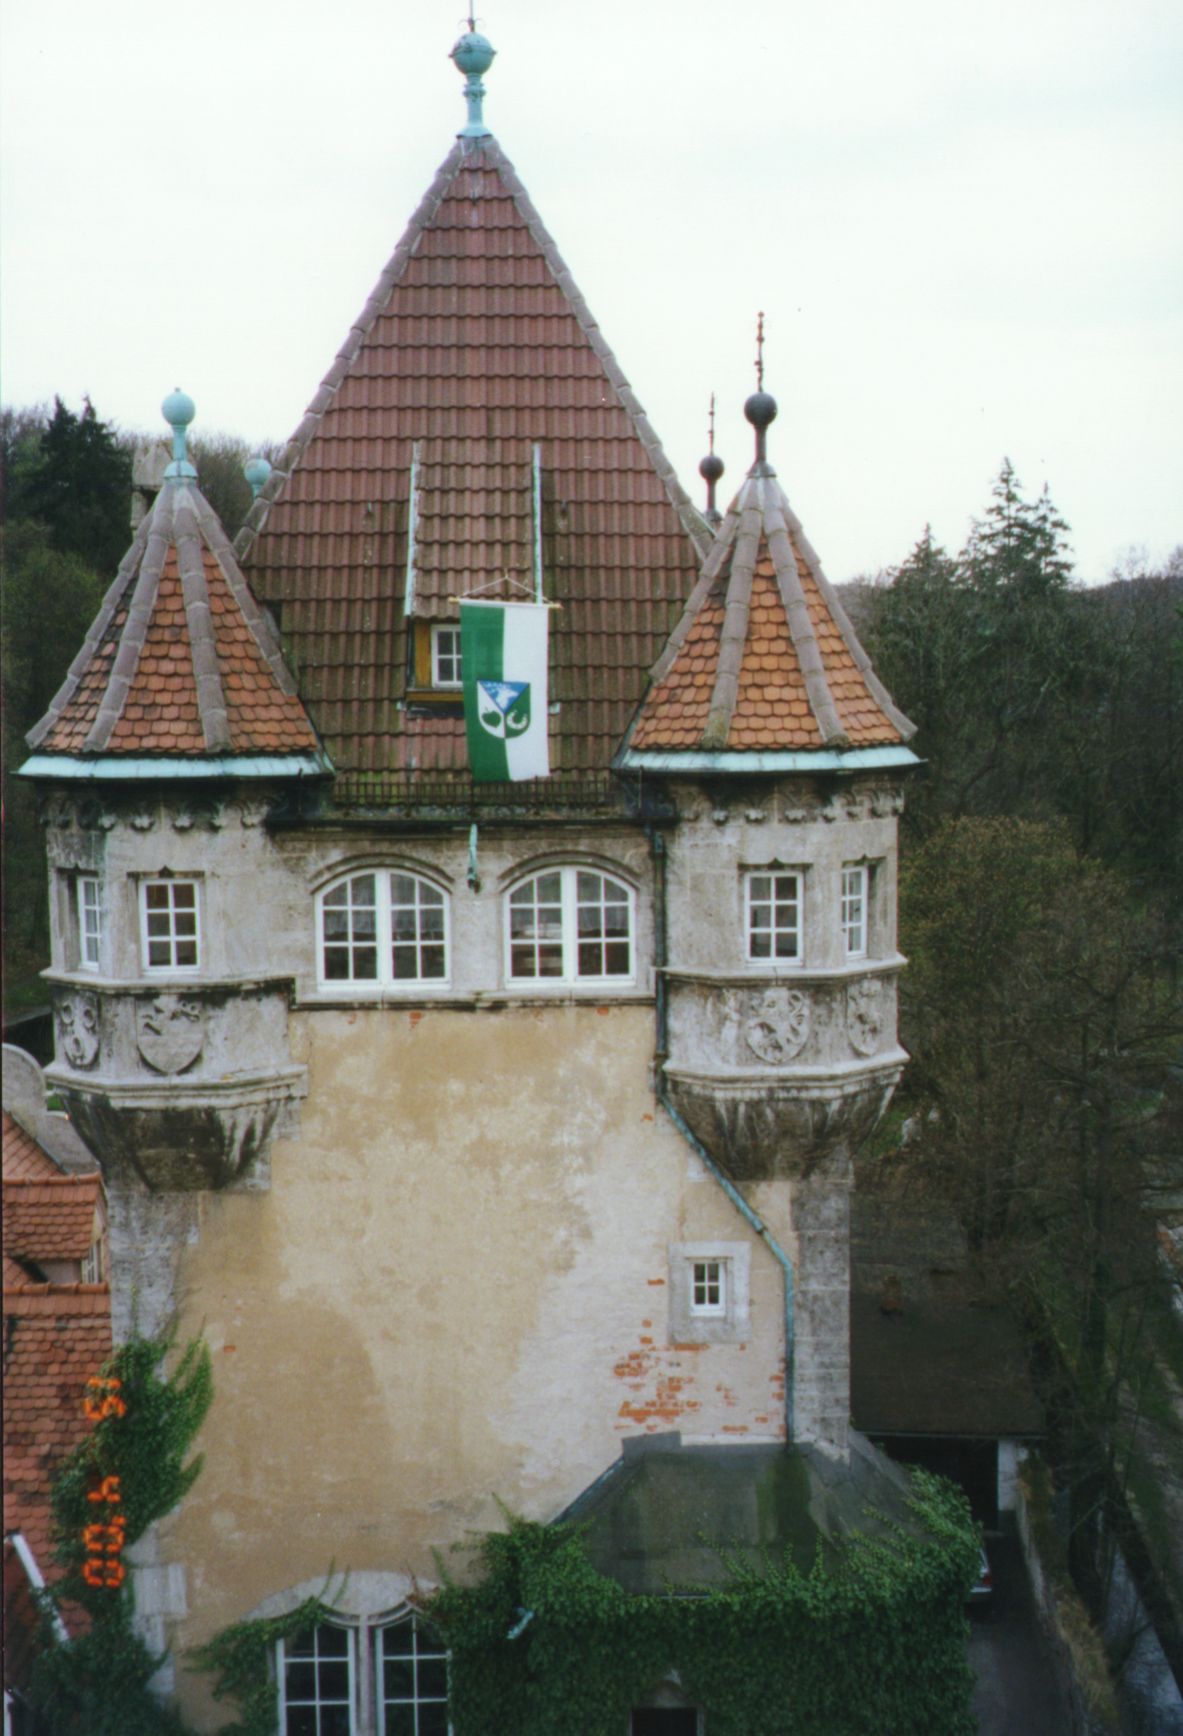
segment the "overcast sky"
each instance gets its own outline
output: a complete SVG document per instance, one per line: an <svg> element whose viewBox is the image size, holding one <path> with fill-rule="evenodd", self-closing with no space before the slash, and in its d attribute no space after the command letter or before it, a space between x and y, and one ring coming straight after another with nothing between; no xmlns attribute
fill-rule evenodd
<svg viewBox="0 0 1183 1736"><path fill-rule="evenodd" d="M1176 0L997 0L973 7L940 0L841 0L801 7L765 0L502 1L478 19L499 53L487 80L486 118L524 181L682 478L697 500L710 392L717 392L725 498L737 487L753 451L741 404L753 385L755 313L766 310L766 383L781 405L769 456L833 579L899 562L930 520L938 540L959 548L1006 454L1030 495L1046 482L1072 530L1080 577L1100 580L1133 544L1160 561L1183 537L1183 9ZM464 118L460 79L446 56L462 24L456 0L206 0L188 7L145 0L0 0L2 388L7 405L90 394L99 413L126 428L156 430L162 396L178 383L196 399L200 426L282 441L291 433Z"/></svg>

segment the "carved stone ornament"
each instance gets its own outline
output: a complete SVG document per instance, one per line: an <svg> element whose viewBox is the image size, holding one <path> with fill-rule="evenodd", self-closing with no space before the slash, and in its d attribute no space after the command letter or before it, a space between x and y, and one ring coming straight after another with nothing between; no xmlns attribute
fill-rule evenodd
<svg viewBox="0 0 1183 1736"><path fill-rule="evenodd" d="M774 1066L785 1063L799 1054L808 1039L811 1020L811 1010L808 998L801 990L777 986L766 990L756 1003L744 1028L744 1037L749 1048L756 1057L767 1065Z"/></svg>
<svg viewBox="0 0 1183 1736"><path fill-rule="evenodd" d="M141 1057L154 1071L168 1075L180 1073L192 1065L202 1053L205 1036L205 1012L200 1002L177 994L161 994L150 1003L140 1005L137 1010L137 1043Z"/></svg>
<svg viewBox="0 0 1183 1736"><path fill-rule="evenodd" d="M98 1057L100 1045L100 1025L98 996L85 991L77 991L64 996L57 1004L58 1049L70 1066L84 1071L94 1066Z"/></svg>
<svg viewBox="0 0 1183 1736"><path fill-rule="evenodd" d="M850 985L847 990L847 1030L850 1043L856 1052L865 1056L873 1055L878 1051L886 1019L886 1009L882 984L876 979L865 979Z"/></svg>

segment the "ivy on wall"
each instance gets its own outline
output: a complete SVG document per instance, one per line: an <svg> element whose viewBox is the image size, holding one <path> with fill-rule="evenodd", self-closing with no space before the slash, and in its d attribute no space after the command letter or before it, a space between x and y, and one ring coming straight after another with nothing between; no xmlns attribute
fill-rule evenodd
<svg viewBox="0 0 1183 1736"><path fill-rule="evenodd" d="M187 1457L212 1399L212 1377L207 1347L198 1339L186 1346L167 1378L160 1368L173 1346L171 1338L133 1338L119 1349L88 1384L83 1407L96 1426L56 1469L51 1491L55 1559L63 1571L45 1593L49 1606L86 1612L77 1637L69 1644L57 1643L48 1631L34 1666L30 1697L55 1736L184 1736L184 1724L151 1693L149 1683L162 1663L134 1630L131 1581L124 1558L126 1550L182 1499L201 1470L201 1459Z"/></svg>
<svg viewBox="0 0 1183 1736"><path fill-rule="evenodd" d="M818 1561L805 1573L790 1560L756 1569L732 1562L727 1584L698 1595L630 1595L591 1568L576 1529L512 1521L507 1533L486 1536L478 1549L484 1574L475 1585L444 1584L427 1611L450 1647L452 1722L458 1736L618 1736L632 1708L675 1670L686 1695L707 1714L711 1736L973 1736L964 1600L978 1567L978 1536L963 1495L942 1480L917 1471L910 1505L915 1528L897 1528L884 1539L853 1538L835 1566Z"/></svg>
<svg viewBox="0 0 1183 1736"><path fill-rule="evenodd" d="M212 1672L217 1676L212 1690L215 1700L237 1699L242 1713L238 1721L223 1727L218 1736L277 1736L279 1716L279 1694L273 1666L276 1645L303 1630L313 1628L331 1617L333 1593L327 1582L322 1595L305 1600L293 1610L278 1618L261 1618L231 1625L189 1653L194 1670Z"/></svg>

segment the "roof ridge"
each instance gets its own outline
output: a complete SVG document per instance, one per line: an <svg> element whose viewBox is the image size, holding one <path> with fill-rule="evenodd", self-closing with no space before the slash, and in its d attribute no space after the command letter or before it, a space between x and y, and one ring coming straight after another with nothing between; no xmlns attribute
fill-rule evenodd
<svg viewBox="0 0 1183 1736"><path fill-rule="evenodd" d="M906 741L916 734L917 726L896 705L890 694L878 676L836 591L825 573L820 560L782 489L781 494L787 525L796 537L803 557L846 647L876 702Z"/></svg>
<svg viewBox="0 0 1183 1736"><path fill-rule="evenodd" d="M172 504L173 544L176 549L190 646L199 717L206 751L213 752L229 750L231 740L224 688L218 658L198 514L189 489L175 487Z"/></svg>
<svg viewBox="0 0 1183 1736"><path fill-rule="evenodd" d="M849 737L838 716L802 585L785 518L776 497L787 507L787 501L774 476L775 488L770 490L772 501L765 503L763 516L765 532L789 632L805 684L807 697L825 747L849 747Z"/></svg>
<svg viewBox="0 0 1183 1736"><path fill-rule="evenodd" d="M74 695L90 662L103 643L126 592L137 561L149 537L152 515L148 514L141 522L127 551L120 562L115 578L109 586L99 610L60 687L43 717L25 736L26 745L35 748L49 734Z"/></svg>
<svg viewBox="0 0 1183 1736"><path fill-rule="evenodd" d="M738 697L739 683L748 636L752 584L762 538L762 504L758 497L754 502L745 501L741 509L734 538L714 686L702 740L704 750L722 750L726 745Z"/></svg>
<svg viewBox="0 0 1183 1736"><path fill-rule="evenodd" d="M388 303L392 289L404 271L422 235L438 209L466 156L461 141L456 141L412 215L393 252L302 417L231 545L238 561L245 559L270 513L270 509L299 462L365 341Z"/></svg>
<svg viewBox="0 0 1183 1736"><path fill-rule="evenodd" d="M89 1173L37 1177L23 1176L4 1176L2 1184L5 1189L14 1188L51 1188L84 1186L91 1187L99 1187L101 1179L100 1174L96 1171Z"/></svg>

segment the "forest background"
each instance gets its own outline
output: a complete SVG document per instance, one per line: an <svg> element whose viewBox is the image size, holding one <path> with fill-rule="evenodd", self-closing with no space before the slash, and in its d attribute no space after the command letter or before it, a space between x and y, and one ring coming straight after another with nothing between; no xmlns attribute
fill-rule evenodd
<svg viewBox="0 0 1183 1736"><path fill-rule="evenodd" d="M1047 490L1031 500L1007 460L959 552L937 546L927 528L899 564L839 587L886 688L915 723L923 772L911 782L903 825L900 906L903 1040L913 1058L889 1119L860 1161L865 1177L889 1175L956 1212L972 1254L1022 1323L1033 1380L1048 1412L1047 1448L1067 1565L1107 1672L1119 1675L1125 1641L1107 1620L1117 1547L1128 1558L1177 1678L1183 1675L1183 1497L1183 545L1156 571L1134 555L1104 583L1083 584L1074 576L1069 533ZM15 775L27 752L23 737L49 706L129 543L134 437L105 424L88 402L77 415L61 404L0 411L0 519L3 528L4 1019L49 1001L38 973L48 962L47 872L34 792ZM250 505L245 443L218 433L191 441L202 489L233 537Z"/></svg>

